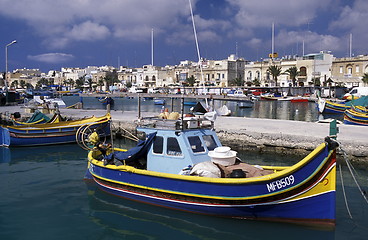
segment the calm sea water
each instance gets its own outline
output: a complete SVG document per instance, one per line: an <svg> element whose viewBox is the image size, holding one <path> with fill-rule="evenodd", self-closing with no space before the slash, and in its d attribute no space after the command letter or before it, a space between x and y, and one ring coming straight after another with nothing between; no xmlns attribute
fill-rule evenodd
<svg viewBox="0 0 368 240"><path fill-rule="evenodd" d="M311 102L305 102L293 103L289 101L255 101L253 108L240 108L239 106L240 102L232 101L225 101L215 100L213 104L210 100L208 103L211 107L213 105L216 110L225 104L232 112L232 116L256 118L279 119L314 122L320 119L329 118L334 118L342 120L343 115L323 115L319 114L315 103ZM138 98L131 99L125 98L114 98L114 105L112 109L122 111L137 111L138 107ZM102 109L106 107L98 101L98 98L94 97L83 97L84 108L89 109ZM142 98L141 105L141 110L142 112L146 111L159 113L162 107L161 105L154 105L153 100L148 100L144 101ZM180 112L181 100L180 98L171 100L170 98L166 98L166 102L165 107L171 110ZM76 96L64 96L63 99L68 106L80 101L80 97ZM189 112L190 106L185 106L185 112ZM195 101L195 99L186 99L186 101ZM204 99L202 102L205 103Z"/></svg>
<svg viewBox="0 0 368 240"><path fill-rule="evenodd" d="M290 224L244 220L225 219L184 213L133 202L108 195L95 188L94 184L83 180L87 165L86 157L87 153L75 144L57 146L21 148L0 148L0 194L0 239L8 240L27 239L86 239L90 240L99 239L175 239L179 240L202 239L322 239L366 239L368 231L368 206L353 182L344 164L342 173L349 206L353 219L349 217L344 203L339 173L337 180L337 224L334 230ZM296 163L300 157L292 156L281 156L239 152L241 159L253 164L286 165ZM365 191L368 191L368 172L365 167L357 168L358 180ZM119 146L129 148L135 144L121 139L114 143Z"/></svg>

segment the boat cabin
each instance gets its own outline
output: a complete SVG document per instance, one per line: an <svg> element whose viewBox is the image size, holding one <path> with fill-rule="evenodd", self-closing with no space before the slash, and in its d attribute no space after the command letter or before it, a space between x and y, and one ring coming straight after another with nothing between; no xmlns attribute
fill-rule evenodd
<svg viewBox="0 0 368 240"><path fill-rule="evenodd" d="M159 172L177 174L183 169L189 166L193 166L198 163L211 160L208 153L218 147L222 146L221 143L213 129L214 125L213 122L202 117L195 118L182 118L185 120L166 120L158 119L154 120L154 124L140 124L136 131L144 132L147 135L155 132L156 134L150 147L147 154L147 170Z"/></svg>
<svg viewBox="0 0 368 240"><path fill-rule="evenodd" d="M140 127L136 129L147 134L156 132L156 135L147 153L147 170L159 172L177 174L186 167L195 165L195 164L206 161L210 161L210 157L208 156L208 152L213 150L217 147L222 146L215 132L211 129L196 128L180 130L149 128Z"/></svg>

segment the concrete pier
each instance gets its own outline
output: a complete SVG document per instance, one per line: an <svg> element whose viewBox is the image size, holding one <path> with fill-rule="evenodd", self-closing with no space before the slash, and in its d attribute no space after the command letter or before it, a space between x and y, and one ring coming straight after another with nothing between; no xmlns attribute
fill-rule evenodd
<svg viewBox="0 0 368 240"><path fill-rule="evenodd" d="M234 150L251 150L272 152L300 154L304 155L308 152L312 150L323 141L325 137L329 135L329 123L320 123L296 121L254 118L232 117L218 117L215 123L215 128L223 145L231 146ZM364 162L368 163L368 128L364 126L358 126L339 124L339 131L337 139L341 144L342 149L347 152L350 158L356 162ZM123 128L133 132L135 129L135 122L138 118L138 112L113 110L111 112L114 127L119 128ZM74 118L88 117L93 115L97 116L101 116L105 114L107 110L65 109L60 109L62 115ZM0 108L1 114L19 112L24 116L26 110L19 106L5 106ZM142 112L140 117L151 117L159 114L158 112Z"/></svg>

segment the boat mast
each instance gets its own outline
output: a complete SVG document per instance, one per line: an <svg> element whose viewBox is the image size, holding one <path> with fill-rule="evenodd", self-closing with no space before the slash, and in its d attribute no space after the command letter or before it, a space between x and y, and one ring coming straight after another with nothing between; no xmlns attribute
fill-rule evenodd
<svg viewBox="0 0 368 240"><path fill-rule="evenodd" d="M350 33L349 42L349 56L351 59L352 55L352 33Z"/></svg>
<svg viewBox="0 0 368 240"><path fill-rule="evenodd" d="M152 27L151 32L151 65L154 66L154 31Z"/></svg>
<svg viewBox="0 0 368 240"><path fill-rule="evenodd" d="M272 42L271 46L272 44L271 49L271 60L273 63L274 53L274 22L272 22Z"/></svg>
<svg viewBox="0 0 368 240"><path fill-rule="evenodd" d="M195 39L197 52L198 58L198 62L200 69L201 75L201 79L203 86L203 90L205 90L204 78L203 71L202 62L200 54L199 46L198 41L196 30L194 19L192 6L191 1L192 0L188 0L189 2L190 9L191 13L191 16L193 28ZM207 98L205 98L206 104L207 109L208 107L208 105Z"/></svg>

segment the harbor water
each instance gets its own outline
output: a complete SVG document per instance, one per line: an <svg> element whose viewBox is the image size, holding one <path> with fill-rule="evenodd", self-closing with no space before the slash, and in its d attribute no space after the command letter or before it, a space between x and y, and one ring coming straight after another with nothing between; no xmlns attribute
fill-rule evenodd
<svg viewBox="0 0 368 240"><path fill-rule="evenodd" d="M348 208L351 214L352 218L348 214L341 183L339 167L337 169L337 214L336 227L332 229L319 226L306 226L287 223L265 222L261 221L228 219L191 214L138 203L112 196L98 190L94 184L83 180L87 167L87 152L74 143L60 146L17 148L0 148L0 177L1 181L0 214L0 239L8 240L29 239L86 239L90 240L105 239L181 239L185 240L198 239L309 239L366 239L368 231L368 206L355 184L345 164L341 161L342 173ZM288 165L296 163L300 158L296 156L282 156L240 152L239 157L250 164L271 165ZM363 190L368 191L368 172L366 167L357 166L355 175ZM116 140L113 144L125 148L133 147L135 143L127 140Z"/></svg>
<svg viewBox="0 0 368 240"><path fill-rule="evenodd" d="M229 101L215 100L213 101L207 101L207 104L215 109L217 109L225 105L231 110L233 116L241 117L274 119L291 120L313 122L326 118L330 118L330 117L342 120L342 115L328 116L324 116L318 113L317 105L313 102L301 102L279 101L254 101L253 107L241 108L242 102L240 101ZM181 104L181 98L179 97L175 99L167 98L161 98L166 100L164 105L154 105L154 100L149 100L141 99L141 111L155 112L159 113L163 106L170 111L175 111L180 112ZM81 98L78 96L64 96L63 99L68 107L69 106L79 101L83 100L83 108L88 109L98 109L107 108L95 97L85 97ZM138 98L114 97L114 104L111 109L118 111L138 111ZM188 112L192 106L184 105L185 112ZM197 99L185 99L185 101L195 102ZM206 104L205 100L201 100L204 106Z"/></svg>

